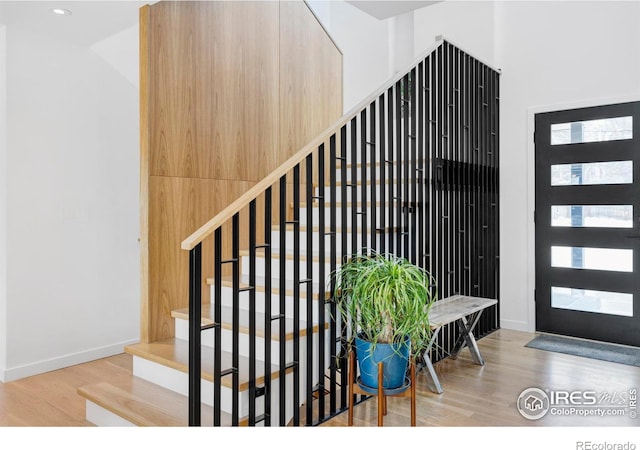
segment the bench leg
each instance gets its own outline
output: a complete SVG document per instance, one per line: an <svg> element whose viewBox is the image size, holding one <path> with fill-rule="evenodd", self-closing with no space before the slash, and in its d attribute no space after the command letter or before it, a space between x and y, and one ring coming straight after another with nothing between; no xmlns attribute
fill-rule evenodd
<svg viewBox="0 0 640 450"><path fill-rule="evenodd" d="M433 392L440 394L444 392L440 384L438 377L432 364L430 355L430 351L437 337L440 328L433 330L427 349L423 354L423 360L426 367L433 382L434 386Z"/></svg>
<svg viewBox="0 0 640 450"><path fill-rule="evenodd" d="M444 392L439 381L438 377L432 364L430 357L429 352L425 352L423 355L423 359L426 367L427 367L429 374L433 382L434 386L433 392L440 394Z"/></svg>
<svg viewBox="0 0 640 450"><path fill-rule="evenodd" d="M477 346L477 343L473 335L472 331L480 318L481 312L479 312L470 325L466 319L467 318L462 318L457 321L461 334L451 353L451 358L456 359L463 346L463 341L469 349L474 363L480 365L484 366L484 361Z"/></svg>

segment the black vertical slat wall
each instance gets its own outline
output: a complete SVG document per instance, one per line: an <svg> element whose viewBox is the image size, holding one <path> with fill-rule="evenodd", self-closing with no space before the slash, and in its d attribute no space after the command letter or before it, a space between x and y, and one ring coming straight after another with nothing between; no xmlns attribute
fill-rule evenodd
<svg viewBox="0 0 640 450"><path fill-rule="evenodd" d="M423 203L425 221L424 242L431 245L425 249L427 267L436 280L439 299L458 294L484 297L499 298L498 139L499 73L446 41L425 62L427 79L425 81L427 110L423 122L427 130L426 151L434 164L424 169L432 174L430 192L426 191ZM442 328L432 360L436 361L445 356L458 337L457 329L452 325ZM484 312L475 331L478 336L483 336L498 328L498 305Z"/></svg>
<svg viewBox="0 0 640 450"><path fill-rule="evenodd" d="M499 299L499 206L498 202L499 118L499 72L444 40L433 51L383 89L352 116L344 118L340 125L275 183L246 205L246 211L235 213L229 223L215 230L212 300L215 343L221 341L224 268L231 274L231 358L223 358L219 345L213 351L213 425L221 425L222 381L226 382L232 425L317 425L348 409L346 339L353 330L341 320L330 297L335 285L329 275L352 254L373 250L398 255L426 268L432 276L438 300L458 294ZM200 373L199 329L189 324L194 344L190 349L190 424L199 426L201 393L196 373ZM434 362L448 355L460 336L455 325L441 328L431 358ZM190 252L190 306L200 298L200 244ZM483 313L474 333L479 338L498 328L498 305ZM264 209L264 233L256 233L262 205ZM248 332L247 351L238 347L246 328ZM240 380L248 377L248 396L241 393ZM200 321L201 309L192 308L193 322ZM241 264L241 244L248 252ZM223 241L233 244L223 252ZM240 274L246 263L249 273ZM240 303L250 306L240 311ZM246 396L250 404L240 403Z"/></svg>

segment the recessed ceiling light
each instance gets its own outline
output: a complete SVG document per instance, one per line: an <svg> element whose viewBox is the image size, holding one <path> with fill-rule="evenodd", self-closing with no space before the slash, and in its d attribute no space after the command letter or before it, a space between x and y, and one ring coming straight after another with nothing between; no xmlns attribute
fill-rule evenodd
<svg viewBox="0 0 640 450"><path fill-rule="evenodd" d="M50 10L53 14L60 15L65 15L67 16L72 14L72 12L70 10L62 8L54 8Z"/></svg>

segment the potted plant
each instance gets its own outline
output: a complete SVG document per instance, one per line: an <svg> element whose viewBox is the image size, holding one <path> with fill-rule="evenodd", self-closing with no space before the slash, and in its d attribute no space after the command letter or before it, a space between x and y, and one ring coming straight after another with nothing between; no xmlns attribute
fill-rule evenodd
<svg viewBox="0 0 640 450"><path fill-rule="evenodd" d="M429 321L429 311L437 295L430 274L425 270L403 258L390 254L381 254L374 251L353 255L331 274L330 282L334 283L333 297L342 320L350 326L349 350L355 346L360 376L359 382L370 388L378 388L377 369L378 362L383 362L383 389L396 389L406 385L406 374L409 358L419 357L427 348L431 332Z"/></svg>

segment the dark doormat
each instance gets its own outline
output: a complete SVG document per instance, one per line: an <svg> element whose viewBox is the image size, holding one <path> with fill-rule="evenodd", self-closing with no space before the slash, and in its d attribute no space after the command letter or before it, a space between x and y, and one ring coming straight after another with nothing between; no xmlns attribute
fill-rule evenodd
<svg viewBox="0 0 640 450"><path fill-rule="evenodd" d="M592 341L588 341L560 336L543 334L538 336L525 345L526 347L566 354L612 362L640 367L640 348L629 347Z"/></svg>

